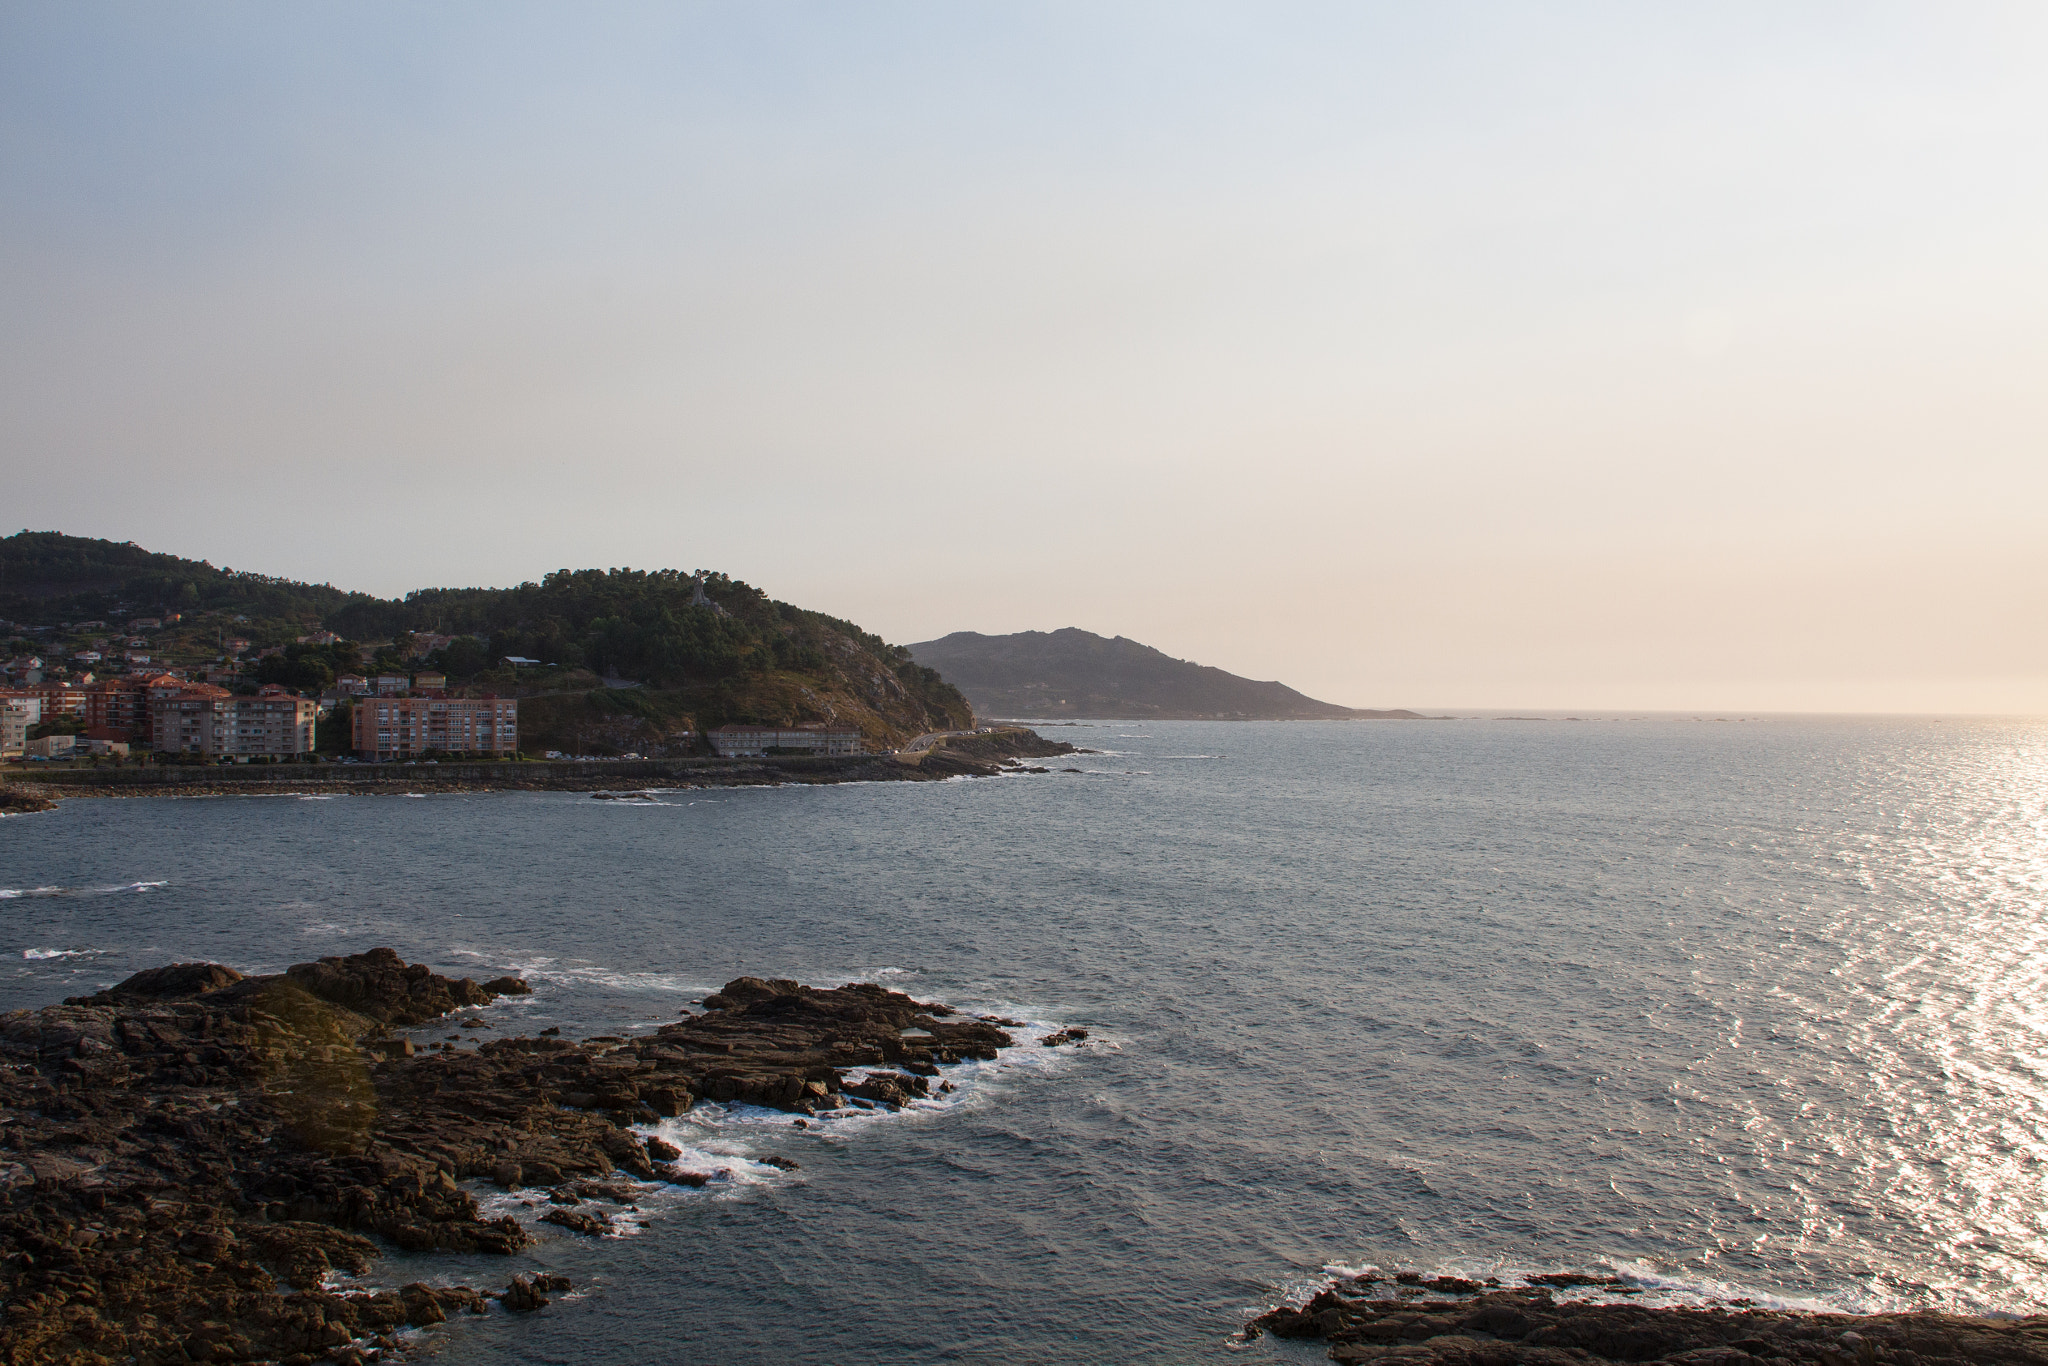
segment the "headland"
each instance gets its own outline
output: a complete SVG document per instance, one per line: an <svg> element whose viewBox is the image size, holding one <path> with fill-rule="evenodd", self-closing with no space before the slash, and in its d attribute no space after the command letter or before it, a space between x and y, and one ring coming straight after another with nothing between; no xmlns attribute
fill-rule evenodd
<svg viewBox="0 0 2048 1366"><path fill-rule="evenodd" d="M1045 771L1023 761L1075 754L1073 744L1049 740L1023 726L949 735L921 750L859 755L775 755L743 759L700 757L618 760L523 760L518 762L205 764L164 764L12 770L0 779L0 809L41 810L58 798L251 795L286 793L404 794L430 792L536 791L606 792L632 789L834 784L852 782L938 781L955 777L993 777Z"/></svg>

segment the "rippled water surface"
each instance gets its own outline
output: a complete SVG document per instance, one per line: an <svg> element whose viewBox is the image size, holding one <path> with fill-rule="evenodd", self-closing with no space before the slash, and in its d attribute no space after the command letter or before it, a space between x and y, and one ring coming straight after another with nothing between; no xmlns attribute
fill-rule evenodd
<svg viewBox="0 0 2048 1366"><path fill-rule="evenodd" d="M1310 1345L1225 1343L1240 1321L1334 1266L1619 1271L1660 1293L1882 1306L2048 1307L2048 730L2035 722L1667 720L1099 726L1046 731L1102 750L1065 773L965 782L674 794L645 807L560 795L68 801L58 813L0 820L0 1005L39 1005L163 961L209 957L252 971L384 943L447 972L529 975L537 995L487 1012L497 1028L622 1033L661 1022L734 974L878 980L922 996L1093 1032L1086 1050L1019 1048L968 1076L945 1108L799 1133L781 1116L710 1109L668 1131L727 1173L709 1188L649 1200L631 1238L548 1241L534 1254L589 1289L528 1320L498 1315L436 1335L444 1361L1320 1359ZM504 1282L507 1264L393 1258L377 1276ZM773 1153L802 1162L787 1175L752 1160Z"/></svg>

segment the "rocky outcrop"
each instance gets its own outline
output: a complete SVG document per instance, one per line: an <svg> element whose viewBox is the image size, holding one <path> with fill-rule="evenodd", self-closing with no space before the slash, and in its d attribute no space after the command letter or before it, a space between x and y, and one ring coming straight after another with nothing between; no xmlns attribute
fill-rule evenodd
<svg viewBox="0 0 2048 1366"><path fill-rule="evenodd" d="M463 1007L482 1006L509 989L504 978L485 988L465 979L450 979L434 974L423 965L406 965L392 949L378 948L356 956L326 958L290 967L285 975L324 1001L353 1010L383 1025L415 1025ZM517 982L516 995L529 990L524 982Z"/></svg>
<svg viewBox="0 0 2048 1366"><path fill-rule="evenodd" d="M57 804L41 787L30 788L14 782L0 781L0 815L28 814L53 810Z"/></svg>
<svg viewBox="0 0 2048 1366"><path fill-rule="evenodd" d="M898 1107L928 1093L942 1065L989 1056L1012 1041L1000 1026L867 984L821 991L788 980L736 979L704 1003L707 1009L636 1040L509 1036L469 1049L392 1038L389 1029L526 989L523 981L447 979L382 948L250 978L217 964L171 964L62 1005L0 1017L0 1362L348 1361L401 1328L483 1311L489 1296L466 1288L337 1293L322 1287L329 1271L368 1271L379 1239L404 1250L515 1254L530 1238L514 1218L486 1219L464 1183L486 1182L551 1206L544 1219L570 1233L604 1236L618 1217L658 1181L702 1187L713 1175L680 1165L678 1148L628 1127L683 1113L704 1100L754 1103L804 1116L845 1105ZM520 1312L541 1308L557 1279L521 1278L498 1297Z"/></svg>
<svg viewBox="0 0 2048 1366"><path fill-rule="evenodd" d="M2040 1366L2048 1361L2048 1318L1990 1319L1927 1313L1871 1315L1798 1313L1742 1307L1650 1307L1607 1299L1558 1300L1552 1291L1590 1285L1625 1295L1632 1289L1610 1278L1566 1274L1529 1278L1532 1284L1514 1288L1453 1278L1363 1276L1334 1282L1300 1307L1280 1307L1252 1321L1245 1332L1327 1341L1332 1361L1400 1363L1404 1366L1599 1366L1603 1363L1682 1363L1692 1366L1956 1366L1966 1362Z"/></svg>

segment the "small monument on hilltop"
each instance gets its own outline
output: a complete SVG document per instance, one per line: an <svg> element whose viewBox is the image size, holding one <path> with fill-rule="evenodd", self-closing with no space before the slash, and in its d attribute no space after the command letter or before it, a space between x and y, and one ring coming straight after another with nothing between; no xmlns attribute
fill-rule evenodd
<svg viewBox="0 0 2048 1366"><path fill-rule="evenodd" d="M723 607L709 597L704 588L704 571L699 571L692 576L693 590L690 606L707 608L719 615L729 615Z"/></svg>

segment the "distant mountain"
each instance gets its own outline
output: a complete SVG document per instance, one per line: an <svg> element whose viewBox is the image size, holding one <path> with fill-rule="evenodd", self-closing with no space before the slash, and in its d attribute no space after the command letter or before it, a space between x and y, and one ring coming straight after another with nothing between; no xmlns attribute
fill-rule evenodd
<svg viewBox="0 0 2048 1366"><path fill-rule="evenodd" d="M1216 668L1179 660L1122 636L1111 639L1074 628L993 636L964 631L907 647L918 663L935 669L967 697L979 717L1091 717L1169 719L1421 719L1411 711L1354 709L1314 700L1280 683L1249 680Z"/></svg>

